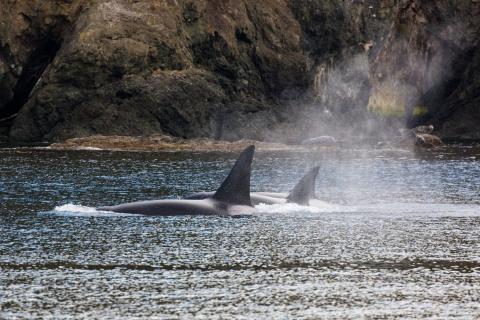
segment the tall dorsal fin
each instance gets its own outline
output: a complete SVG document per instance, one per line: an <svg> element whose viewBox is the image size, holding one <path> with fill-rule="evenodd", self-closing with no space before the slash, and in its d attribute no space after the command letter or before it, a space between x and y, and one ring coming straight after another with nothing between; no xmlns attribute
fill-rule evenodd
<svg viewBox="0 0 480 320"><path fill-rule="evenodd" d="M315 183L319 170L319 166L316 166L308 171L301 179L289 194L287 198L287 202L292 203L296 203L302 205L308 205L310 199L315 198Z"/></svg>
<svg viewBox="0 0 480 320"><path fill-rule="evenodd" d="M253 158L255 147L254 145L250 145L242 152L230 172L228 176L212 197L213 199L230 204L245 205L252 206L250 195L250 185L251 165Z"/></svg>

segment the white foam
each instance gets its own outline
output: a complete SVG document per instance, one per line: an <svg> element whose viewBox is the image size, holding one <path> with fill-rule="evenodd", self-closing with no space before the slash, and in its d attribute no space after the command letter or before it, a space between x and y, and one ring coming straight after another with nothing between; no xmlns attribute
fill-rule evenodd
<svg viewBox="0 0 480 320"><path fill-rule="evenodd" d="M229 214L233 216L240 216L251 215L255 213L255 209L250 207L244 206L237 206L235 205L230 207Z"/></svg>
<svg viewBox="0 0 480 320"><path fill-rule="evenodd" d="M132 214L118 213L114 212L97 210L96 208L85 206L77 205L69 203L67 204L55 207L50 213L53 213L57 215L66 216L82 216L95 217L116 216L135 216Z"/></svg>
<svg viewBox="0 0 480 320"><path fill-rule="evenodd" d="M333 205L328 203L319 201L315 206L304 206L297 204L293 203L277 204L260 204L255 207L257 214L316 214L321 213L340 212L344 212L340 206Z"/></svg>

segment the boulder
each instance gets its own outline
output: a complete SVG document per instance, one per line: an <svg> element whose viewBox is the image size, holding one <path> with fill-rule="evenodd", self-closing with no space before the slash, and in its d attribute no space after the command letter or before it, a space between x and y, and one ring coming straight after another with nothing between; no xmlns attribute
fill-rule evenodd
<svg viewBox="0 0 480 320"><path fill-rule="evenodd" d="M430 134L426 134L419 133L421 134L415 134L414 141L415 145L417 146L430 148L431 147L439 147L444 146L444 144L440 138L438 136Z"/></svg>
<svg viewBox="0 0 480 320"><path fill-rule="evenodd" d="M434 126L432 125L421 125L423 126L418 126L412 129L412 132L416 134L431 134L434 130Z"/></svg>

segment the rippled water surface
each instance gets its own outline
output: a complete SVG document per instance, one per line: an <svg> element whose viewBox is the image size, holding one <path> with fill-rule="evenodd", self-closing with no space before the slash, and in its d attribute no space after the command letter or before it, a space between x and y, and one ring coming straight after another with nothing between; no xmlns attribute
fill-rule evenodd
<svg viewBox="0 0 480 320"><path fill-rule="evenodd" d="M340 150L332 148L309 153L256 153L251 189L261 191L288 191L308 168L317 164L321 166L317 187L318 194L325 203L319 208L291 205L259 206L253 216L236 218L214 217L151 217L106 215L95 211L93 207L138 200L180 196L196 191L216 189L235 161L235 155L182 153L145 153L0 149L0 319L33 318L112 319L117 318L294 319L343 318L457 318L474 319L480 317L480 149L462 148L417 152L402 150Z"/></svg>

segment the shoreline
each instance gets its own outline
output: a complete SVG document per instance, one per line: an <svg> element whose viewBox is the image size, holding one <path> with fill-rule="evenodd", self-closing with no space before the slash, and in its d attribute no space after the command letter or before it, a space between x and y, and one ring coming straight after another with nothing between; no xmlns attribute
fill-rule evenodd
<svg viewBox="0 0 480 320"><path fill-rule="evenodd" d="M114 135L110 136L100 135L68 139L62 142L42 142L33 144L13 144L6 142L0 142L0 149L10 149L15 148L60 151L97 151L152 152L211 152L234 153L240 152L249 145L253 144L257 147L257 151L286 151L309 152L316 149L362 149L366 148L371 149L402 149L404 150L413 149L439 150L459 147L468 148L476 148L480 147L479 143L470 143L466 144L460 143L448 144L437 147L430 147L414 146L413 144L397 143L393 141L385 141L382 143L371 141L340 141L333 145L312 145L290 144L245 139L234 141L217 140L206 138L198 138L186 139L158 134L150 136L124 136Z"/></svg>
<svg viewBox="0 0 480 320"><path fill-rule="evenodd" d="M113 151L131 151L160 152L180 152L184 151L191 152L239 152L249 145L254 144L259 151L307 150L302 146L290 145L252 140L241 140L230 142L231 141L216 140L205 138L200 138L186 139L164 135L140 136L110 136L96 135L94 136L68 139L63 142L53 143L39 148L50 150L70 150Z"/></svg>

